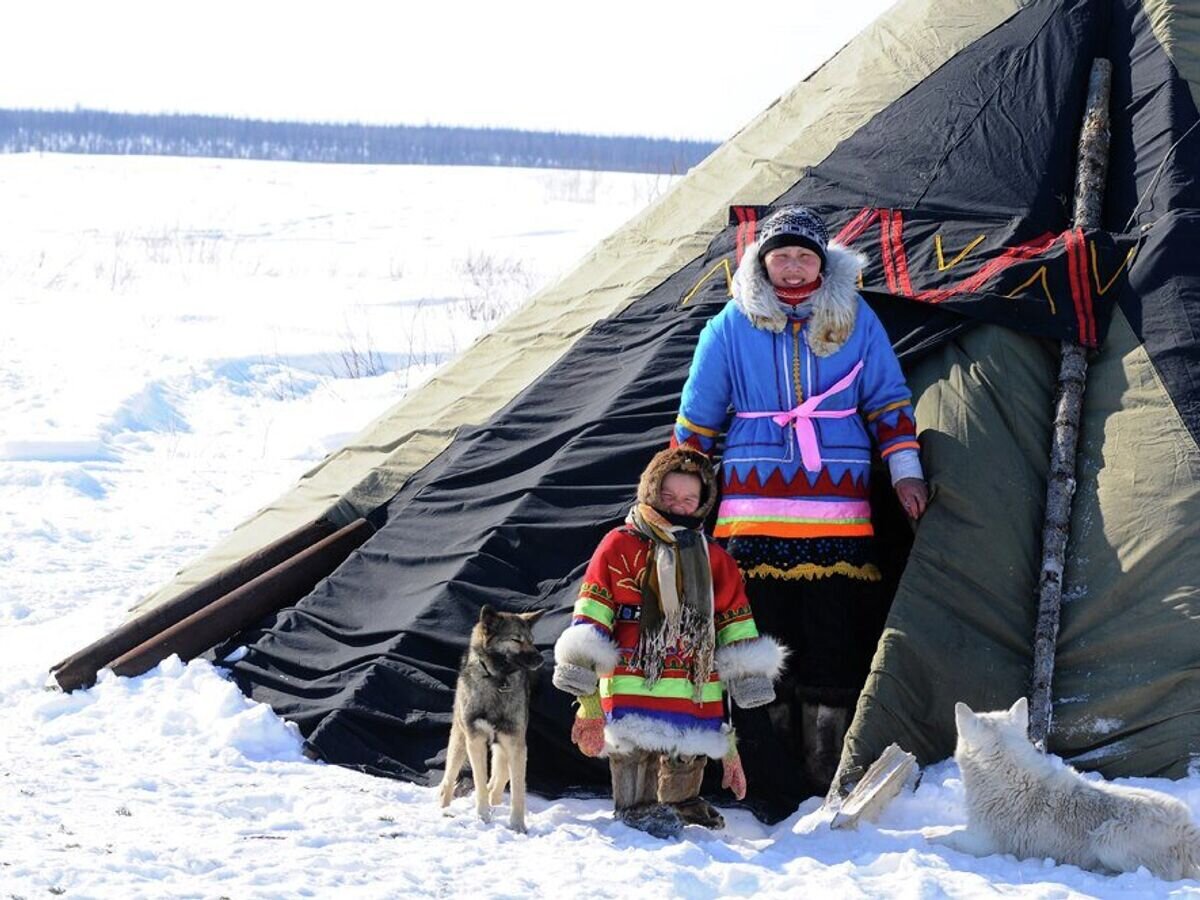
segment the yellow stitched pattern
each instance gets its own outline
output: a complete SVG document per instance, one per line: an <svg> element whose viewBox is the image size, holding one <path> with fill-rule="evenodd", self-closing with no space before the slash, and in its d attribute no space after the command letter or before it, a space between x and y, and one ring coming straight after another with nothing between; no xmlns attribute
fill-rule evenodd
<svg viewBox="0 0 1200 900"><path fill-rule="evenodd" d="M793 350L792 373L796 400L797 404L801 403L804 399L800 375L800 348L799 337L802 326L801 321L793 321Z"/></svg>
<svg viewBox="0 0 1200 900"><path fill-rule="evenodd" d="M983 240L985 236L981 234L972 241L957 255L947 264L944 259L940 233L935 235L934 239L937 267L939 272L952 268L964 259L967 254Z"/></svg>
<svg viewBox="0 0 1200 900"><path fill-rule="evenodd" d="M841 575L855 579L874 582L882 580L882 575L878 567L873 564L858 566L845 562L838 562L831 566L806 563L795 566L785 570L763 563L741 573L746 578L780 578L788 580L806 579L810 581L835 575Z"/></svg>
<svg viewBox="0 0 1200 900"><path fill-rule="evenodd" d="M1047 280L1047 268L1043 265L1028 279L1009 293L1005 295L1007 299L1012 299L1035 281L1040 280L1042 287L1049 302L1052 315L1056 313L1056 305Z"/></svg>
<svg viewBox="0 0 1200 900"><path fill-rule="evenodd" d="M1100 285L1096 254L1096 247L1094 242L1090 242L1092 268L1095 285L1098 293L1102 296L1109 290L1121 272L1129 263L1137 252L1137 246L1130 248L1124 260L1111 277L1103 286Z"/></svg>
<svg viewBox="0 0 1200 900"><path fill-rule="evenodd" d="M609 563L608 569L616 576L615 585L640 594L640 587L638 583L638 577L643 566L641 561L644 550L639 550L635 555L634 562L632 566L624 553L618 554L624 569L619 569Z"/></svg>
<svg viewBox="0 0 1200 900"><path fill-rule="evenodd" d="M728 294L732 297L732 271L728 257L721 260L701 278L681 301L680 306L685 306L699 290L709 278L719 270L723 268L726 280Z"/></svg>

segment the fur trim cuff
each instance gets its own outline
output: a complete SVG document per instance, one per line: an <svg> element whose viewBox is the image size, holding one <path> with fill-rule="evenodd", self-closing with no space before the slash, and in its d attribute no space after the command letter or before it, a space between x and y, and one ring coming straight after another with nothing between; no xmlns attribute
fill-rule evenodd
<svg viewBox="0 0 1200 900"><path fill-rule="evenodd" d="M682 728L632 713L610 723L605 727L606 753L629 753L635 750L646 750L683 755L702 755L721 760L728 751L730 744L729 733L723 728L719 731Z"/></svg>
<svg viewBox="0 0 1200 900"><path fill-rule="evenodd" d="M571 665L590 669L602 675L610 673L619 662L619 651L615 644L595 627L588 624L577 624L568 627L556 641L554 650L556 663L562 665Z"/></svg>
<svg viewBox="0 0 1200 900"><path fill-rule="evenodd" d="M765 676L773 681L778 679L788 654L787 649L773 638L767 635L762 635L756 639L741 641L719 648L716 652L716 666L723 682L750 676Z"/></svg>

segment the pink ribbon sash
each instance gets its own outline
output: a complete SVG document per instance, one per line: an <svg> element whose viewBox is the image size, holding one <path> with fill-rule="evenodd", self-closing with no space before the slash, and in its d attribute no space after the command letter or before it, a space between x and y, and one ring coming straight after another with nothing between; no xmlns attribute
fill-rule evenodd
<svg viewBox="0 0 1200 900"><path fill-rule="evenodd" d="M821 410L817 408L825 399L846 389L854 382L864 365L861 359L849 373L824 392L810 397L791 410L779 412L737 412L736 418L770 418L781 427L793 426L804 467L808 472L816 472L821 468L822 462L813 418L844 418L857 413L857 407L837 410Z"/></svg>

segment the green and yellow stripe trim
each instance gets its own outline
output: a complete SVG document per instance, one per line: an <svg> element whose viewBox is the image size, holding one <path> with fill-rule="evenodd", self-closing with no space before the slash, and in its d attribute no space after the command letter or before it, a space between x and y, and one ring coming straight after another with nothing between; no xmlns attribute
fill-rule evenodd
<svg viewBox="0 0 1200 900"><path fill-rule="evenodd" d="M576 603L573 612L574 616L583 616L593 620L606 627L611 628L615 619L615 613L612 607L604 603L580 596Z"/></svg>
<svg viewBox="0 0 1200 900"><path fill-rule="evenodd" d="M740 641L758 638L759 636L755 623L752 619L732 622L717 629L716 636L716 642L718 646L723 646Z"/></svg>
<svg viewBox="0 0 1200 900"><path fill-rule="evenodd" d="M659 679L652 688L648 688L642 676L628 675L618 675L600 679L599 689L602 699L620 695L689 700L694 698L695 687L691 681L684 677L664 677ZM720 702L723 696L723 687L719 681L709 681L701 688L701 702Z"/></svg>

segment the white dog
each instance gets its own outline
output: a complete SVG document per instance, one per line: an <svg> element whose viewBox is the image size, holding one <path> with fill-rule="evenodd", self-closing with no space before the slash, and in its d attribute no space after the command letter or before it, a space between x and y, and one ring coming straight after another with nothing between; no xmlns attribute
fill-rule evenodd
<svg viewBox="0 0 1200 900"><path fill-rule="evenodd" d="M961 771L966 796L967 828L932 838L957 850L979 856L1005 852L1021 858L1052 858L1058 862L1107 873L1132 871L1143 865L1160 879L1200 878L1200 831L1192 822L1188 807L1182 801L1160 792L1089 781L1057 757L1043 755L1027 740L1028 704L1022 697L1009 710L977 714L961 702L954 706L958 736L955 758Z"/></svg>

